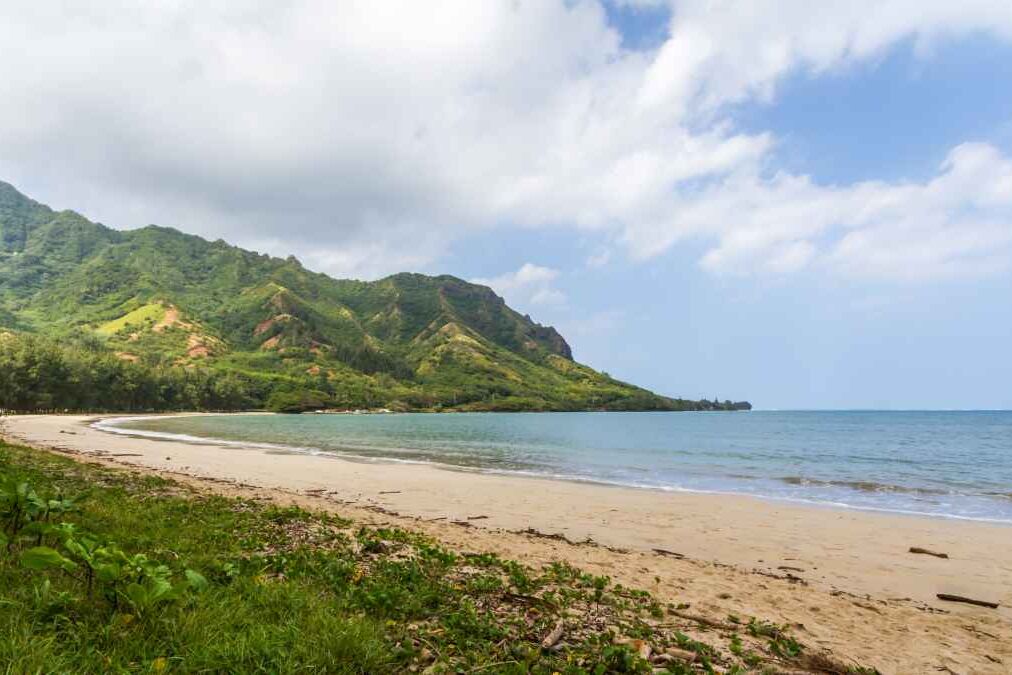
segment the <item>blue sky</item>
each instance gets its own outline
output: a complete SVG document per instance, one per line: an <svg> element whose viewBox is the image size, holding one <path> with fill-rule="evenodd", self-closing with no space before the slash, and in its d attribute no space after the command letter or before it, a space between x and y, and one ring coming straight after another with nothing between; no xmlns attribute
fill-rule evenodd
<svg viewBox="0 0 1012 675"><path fill-rule="evenodd" d="M366 279L404 270L451 274L488 283L520 310L563 330L579 359L628 380L671 395L750 399L763 408L1012 408L1012 67L1012 6L1005 0L859 0L812 5L800 0L567 0L413 3L301 0L275 6L244 0L204 9L178 2L139 7L113 2L75 13L54 0L41 0L28 9L0 8L0 71L8 101L0 111L0 176L40 200L122 228L159 223L277 255L297 254L311 269Z"/></svg>
<svg viewBox="0 0 1012 675"><path fill-rule="evenodd" d="M908 286L838 283L805 276L769 283L714 280L699 273L697 251L673 251L645 265L616 264L606 271L579 269L590 239L575 244L567 232L541 232L481 237L463 242L453 253L465 276L478 276L487 267L519 268L537 249L539 265L572 271L558 284L569 299L564 307L537 307L534 315L567 328L578 357L624 378L668 393L692 397L751 398L762 408L1012 408L1012 276ZM1012 43L977 35L936 45L928 55L917 56L911 40L900 42L878 58L819 78L802 72L786 78L772 102L743 104L734 111L734 122L749 132L771 131L778 138L774 167L810 175L819 182L844 184L866 180L924 180L930 177L952 147L966 140L985 141L1010 153L1012 145ZM658 19L666 10L613 10L611 17L631 46L656 45Z"/></svg>

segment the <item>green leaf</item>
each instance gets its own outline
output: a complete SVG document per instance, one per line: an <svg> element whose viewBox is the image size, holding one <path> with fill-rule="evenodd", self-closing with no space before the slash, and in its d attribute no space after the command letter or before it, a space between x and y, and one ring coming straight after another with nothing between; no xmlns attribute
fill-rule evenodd
<svg viewBox="0 0 1012 675"><path fill-rule="evenodd" d="M197 591L204 591L209 585L207 579L199 573L191 569L187 569L185 572L186 579L188 580L190 587Z"/></svg>
<svg viewBox="0 0 1012 675"><path fill-rule="evenodd" d="M63 556L57 551L49 547L39 546L27 550L22 553L21 558L22 565L30 569L37 570L42 570L52 568L57 568L67 570L75 568L76 564Z"/></svg>
<svg viewBox="0 0 1012 675"><path fill-rule="evenodd" d="M152 581L151 584L150 596L152 603L160 601L164 599L170 599L174 597L174 589L172 585L168 580L159 578Z"/></svg>
<svg viewBox="0 0 1012 675"><path fill-rule="evenodd" d="M6 535L2 532L0 532L0 546L6 546L9 540L8 539Z"/></svg>
<svg viewBox="0 0 1012 675"><path fill-rule="evenodd" d="M121 570L120 566L114 563L105 563L94 566L95 575L100 581L107 582L113 582L120 578L121 574Z"/></svg>

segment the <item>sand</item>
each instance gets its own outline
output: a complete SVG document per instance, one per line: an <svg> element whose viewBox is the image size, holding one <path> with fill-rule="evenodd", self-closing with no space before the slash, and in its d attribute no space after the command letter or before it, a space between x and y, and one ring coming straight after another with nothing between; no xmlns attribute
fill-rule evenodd
<svg viewBox="0 0 1012 675"><path fill-rule="evenodd" d="M639 490L542 479L493 475L408 464L355 462L329 458L116 435L91 428L92 416L17 416L2 418L8 440L64 452L80 458L166 474L222 492L251 492L334 511L365 522L394 524L426 532L463 551L492 551L535 565L559 559L653 593L665 601L691 603L692 611L717 618L752 615L794 625L798 638L810 646L829 649L841 660L874 666L884 673L1012 673L1012 526L802 505L738 496ZM938 601L938 592L1000 602L997 610ZM912 546L948 553L949 560L908 553ZM546 538L523 530L563 536L568 540Z"/></svg>

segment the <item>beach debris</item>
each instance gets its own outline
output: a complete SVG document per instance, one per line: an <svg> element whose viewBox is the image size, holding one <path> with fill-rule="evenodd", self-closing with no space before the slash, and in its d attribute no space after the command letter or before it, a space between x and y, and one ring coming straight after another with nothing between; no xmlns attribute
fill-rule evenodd
<svg viewBox="0 0 1012 675"><path fill-rule="evenodd" d="M403 491L397 490L390 490L388 491L379 491L378 495L379 494L381 495L394 494L399 494Z"/></svg>
<svg viewBox="0 0 1012 675"><path fill-rule="evenodd" d="M554 646L562 637L564 630L564 624L562 619L559 619L552 630L546 635L541 644L542 648L548 649Z"/></svg>
<svg viewBox="0 0 1012 675"><path fill-rule="evenodd" d="M677 659L678 660L687 663L693 663L697 658L698 654L696 652L675 647L668 647L664 653L657 656L657 660L665 661ZM663 657L669 657L666 659Z"/></svg>
<svg viewBox="0 0 1012 675"><path fill-rule="evenodd" d="M909 549L909 553L916 554L920 554L932 556L944 559L948 559L949 555L946 553L941 553L937 552L927 549L919 547L912 547Z"/></svg>
<svg viewBox="0 0 1012 675"><path fill-rule="evenodd" d="M801 568L789 566L778 566L777 568L778 570L787 571L797 572L802 573L806 571Z"/></svg>
<svg viewBox="0 0 1012 675"><path fill-rule="evenodd" d="M966 625L962 627L966 630L979 637L986 637L991 639L1000 640L999 636L993 634L982 630L972 625Z"/></svg>
<svg viewBox="0 0 1012 675"><path fill-rule="evenodd" d="M939 600L969 604L986 608L997 609L1000 603L974 599L957 595L942 593L935 595Z"/></svg>
<svg viewBox="0 0 1012 675"><path fill-rule="evenodd" d="M672 551L665 549L657 548L651 549L655 554L664 556L673 557L677 559L685 559L685 555L683 554Z"/></svg>
<svg viewBox="0 0 1012 675"><path fill-rule="evenodd" d="M759 569L753 569L753 573L765 577L787 581L791 583L798 583L802 585L808 585L808 582L804 579L790 572L786 572L782 575Z"/></svg>
<svg viewBox="0 0 1012 675"><path fill-rule="evenodd" d="M563 542L574 545L578 543L571 540L562 533L543 533L531 527L525 529L516 531L514 532L518 534L523 534L532 537Z"/></svg>
<svg viewBox="0 0 1012 675"><path fill-rule="evenodd" d="M703 616L690 613L677 609L669 609L667 614L707 627L722 630L735 630L736 627L723 621L708 618Z"/></svg>
<svg viewBox="0 0 1012 675"><path fill-rule="evenodd" d="M131 457L144 456L140 453L110 453L109 457L110 456L115 457Z"/></svg>
<svg viewBox="0 0 1012 675"><path fill-rule="evenodd" d="M490 517L486 515L478 515L476 516L469 516L468 515L467 520L471 521L488 519Z"/></svg>

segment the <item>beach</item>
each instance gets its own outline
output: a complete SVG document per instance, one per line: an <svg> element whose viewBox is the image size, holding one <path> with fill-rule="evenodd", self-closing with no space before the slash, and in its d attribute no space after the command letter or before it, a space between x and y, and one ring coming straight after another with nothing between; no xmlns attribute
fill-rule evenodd
<svg viewBox="0 0 1012 675"><path fill-rule="evenodd" d="M807 643L830 650L842 660L874 666L884 673L950 672L963 673L1008 673L1012 665L1012 526L972 521L889 514L787 503L736 495L669 492L446 469L417 464L352 461L248 447L231 447L112 434L91 427L94 416L18 416L1 418L7 440L135 470L156 472L225 493L255 493L341 513L368 523L393 523L425 532L460 550L495 552L534 565L558 559L652 593L667 601L688 604L693 612L713 618L763 616L794 626ZM993 609L940 601L939 593L997 602L1001 607ZM912 546L948 554L948 559L910 552Z"/></svg>

